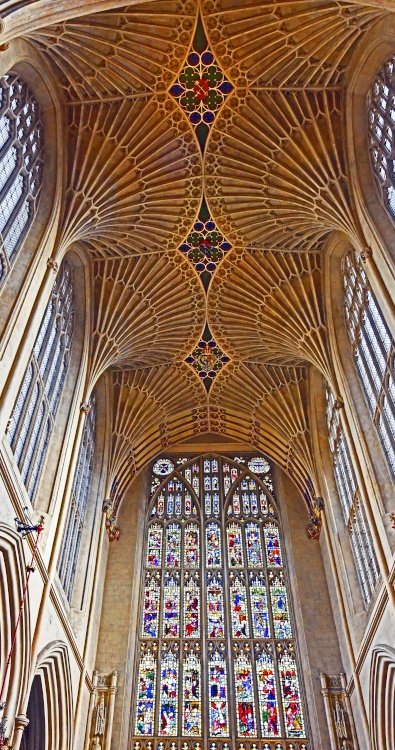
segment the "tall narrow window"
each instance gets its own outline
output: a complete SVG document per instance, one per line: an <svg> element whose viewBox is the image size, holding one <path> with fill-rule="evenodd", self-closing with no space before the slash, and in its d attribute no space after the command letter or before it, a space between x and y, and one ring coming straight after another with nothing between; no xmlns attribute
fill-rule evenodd
<svg viewBox="0 0 395 750"><path fill-rule="evenodd" d="M346 325L358 373L367 403L392 475L395 479L395 380L394 376L395 344L367 280L361 261L352 252L343 259L343 276Z"/></svg>
<svg viewBox="0 0 395 750"><path fill-rule="evenodd" d="M395 56L391 56L378 72L368 95L368 109L369 143L372 167L374 172L382 200L393 220L395 220Z"/></svg>
<svg viewBox="0 0 395 750"><path fill-rule="evenodd" d="M96 412L95 400L93 395L91 402L91 408L85 422L79 454L72 489L65 528L61 548L58 567L58 573L67 597L70 601L74 583L86 510L90 488L92 475L95 444Z"/></svg>
<svg viewBox="0 0 395 750"><path fill-rule="evenodd" d="M296 656L295 633L282 537L272 489L271 467L263 457L240 456L234 459L208 455L192 458L158 459L152 469L152 497L147 515L140 625L140 639L136 670L136 685L131 732L133 749L141 747L141 737L156 737L155 747L166 739L179 738L190 748L191 739L200 740L204 747L224 746L234 737L241 749L245 740L267 739L269 748L307 748L302 696Z"/></svg>
<svg viewBox="0 0 395 750"><path fill-rule="evenodd" d="M380 574L371 536L361 498L345 435L341 423L339 411L336 407L334 396L328 388L326 396L327 400L327 417L329 440L333 463L335 479L343 513L350 537L351 545L358 577L365 605L368 606Z"/></svg>
<svg viewBox="0 0 395 750"><path fill-rule="evenodd" d="M12 413L7 431L7 435L30 499L34 497L42 470L68 367L73 330L74 310L74 298L73 270L69 261L63 261L57 276L33 349Z"/></svg>
<svg viewBox="0 0 395 750"><path fill-rule="evenodd" d="M42 115L38 103L26 83L14 73L10 73L0 79L0 284L5 278L35 216L42 184L43 136Z"/></svg>

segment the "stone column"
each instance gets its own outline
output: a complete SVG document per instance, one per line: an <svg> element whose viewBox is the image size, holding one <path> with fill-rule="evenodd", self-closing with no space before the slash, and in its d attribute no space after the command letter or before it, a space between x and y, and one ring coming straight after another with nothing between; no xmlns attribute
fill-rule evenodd
<svg viewBox="0 0 395 750"><path fill-rule="evenodd" d="M23 733L25 729L29 724L29 720L26 715L20 714L15 717L14 733L13 736L12 748L19 748L22 740Z"/></svg>
<svg viewBox="0 0 395 750"><path fill-rule="evenodd" d="M106 734L105 745L104 750L110 750L111 746L112 732L114 713L115 697L117 692L118 672L114 670L111 675L111 681L109 691L108 708L108 712L106 730Z"/></svg>

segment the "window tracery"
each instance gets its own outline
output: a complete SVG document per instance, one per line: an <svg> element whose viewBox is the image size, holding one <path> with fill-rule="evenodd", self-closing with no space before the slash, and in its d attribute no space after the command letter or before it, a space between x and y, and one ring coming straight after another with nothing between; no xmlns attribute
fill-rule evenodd
<svg viewBox="0 0 395 750"><path fill-rule="evenodd" d="M0 285L8 273L19 249L36 215L42 182L43 148L43 124L41 110L37 101L27 84L16 73L11 72L0 78L0 251Z"/></svg>
<svg viewBox="0 0 395 750"><path fill-rule="evenodd" d="M383 203L395 222L395 56L391 56L385 63L378 72L368 95L368 109L369 143L372 167Z"/></svg>
<svg viewBox="0 0 395 750"><path fill-rule="evenodd" d="M341 422L339 410L336 406L336 401L331 391L327 388L326 395L326 407L329 442L333 463L335 480L346 525L348 530L358 578L366 608L371 601L380 573L369 528L347 442Z"/></svg>
<svg viewBox="0 0 395 750"><path fill-rule="evenodd" d="M392 475L395 479L395 381L394 377L395 343L371 289L361 262L352 252L343 259L343 278L346 325L357 371L374 425L376 429Z"/></svg>
<svg viewBox="0 0 395 750"><path fill-rule="evenodd" d="M90 405L90 409L85 422L71 494L68 509L68 513L59 557L58 574L66 596L70 600L73 589L85 518L92 477L96 430L96 405L95 398L93 395Z"/></svg>
<svg viewBox="0 0 395 750"><path fill-rule="evenodd" d="M192 749L187 739L194 738L220 750L235 740L240 748L251 738L261 750L300 750L308 748L295 649L294 634L279 520L272 492L271 466L263 457L238 456L231 459L212 455L193 458L160 458L153 466L150 504L148 514L136 688L132 724L132 747L136 750L146 746L147 738L156 738L152 747L173 750Z"/></svg>
<svg viewBox="0 0 395 750"><path fill-rule="evenodd" d="M73 270L71 264L66 260L61 265L34 345L32 354L15 402L6 433L31 501L37 489L67 372L73 333L74 315L74 293Z"/></svg>

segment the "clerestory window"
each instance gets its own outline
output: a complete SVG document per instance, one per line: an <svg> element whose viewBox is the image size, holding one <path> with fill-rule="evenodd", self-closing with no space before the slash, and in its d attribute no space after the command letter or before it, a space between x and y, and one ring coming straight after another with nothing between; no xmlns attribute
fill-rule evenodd
<svg viewBox="0 0 395 750"><path fill-rule="evenodd" d="M15 73L11 72L0 78L0 284L4 281L11 268L20 247L36 215L42 183L43 149L43 122L40 106L26 83Z"/></svg>
<svg viewBox="0 0 395 750"><path fill-rule="evenodd" d="M395 379L394 375L395 343L369 284L361 262L354 253L349 253L343 260L343 278L346 325L357 371L368 407L392 476L395 478Z"/></svg>
<svg viewBox="0 0 395 750"><path fill-rule="evenodd" d="M64 533L59 557L58 570L59 577L68 600L70 601L73 589L79 555L84 524L92 477L96 427L96 403L93 395L90 405L90 409L85 422L69 504Z"/></svg>
<svg viewBox="0 0 395 750"><path fill-rule="evenodd" d="M7 437L12 449L30 499L33 500L41 474L56 416L68 368L73 331L74 317L74 293L73 268L66 259L60 267L33 349L11 416L7 430Z"/></svg>
<svg viewBox="0 0 395 750"><path fill-rule="evenodd" d="M335 479L345 522L348 530L358 578L365 606L369 605L380 574L377 559L373 547L373 543L361 497L346 438L341 422L341 417L332 393L328 387L326 394L326 407L329 441L333 464Z"/></svg>
<svg viewBox="0 0 395 750"><path fill-rule="evenodd" d="M395 219L395 78L395 56L391 56L380 69L377 74L368 95L368 112L369 146L372 167L376 180L382 201L394 221Z"/></svg>

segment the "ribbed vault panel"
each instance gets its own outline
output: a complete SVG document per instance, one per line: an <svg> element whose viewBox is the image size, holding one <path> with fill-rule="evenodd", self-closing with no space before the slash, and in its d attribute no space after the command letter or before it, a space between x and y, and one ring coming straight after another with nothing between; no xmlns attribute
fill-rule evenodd
<svg viewBox="0 0 395 750"><path fill-rule="evenodd" d="M165 95L115 104L85 105L71 108L69 128L69 185L62 241L64 247L77 240L98 243L101 253L107 248L107 255L130 253L142 253L176 247L188 231L200 206L201 194L201 160L196 142L185 118L171 98Z"/></svg>
<svg viewBox="0 0 395 750"><path fill-rule="evenodd" d="M308 426L307 378L313 366L331 381L322 303L321 259L327 237L334 229L346 233L360 248L365 244L348 191L344 136L344 94L351 56L367 30L392 7L393 0L156 0L122 3L110 0L15 2L6 0L3 42L19 30L44 54L58 80L68 118L66 150L68 155L67 189L56 249L60 258L75 241L84 244L91 256L93 268L92 334L88 392L109 368L114 397L109 487L117 506L135 472L154 456L181 441L209 432L241 440L268 454L294 478L310 507L317 490ZM213 372L209 396L198 374L211 364L218 346L230 360ZM198 349L201 359L196 371L184 361ZM219 82L227 79L236 88L224 98ZM210 221L218 232L204 233L199 226ZM226 256L215 255L222 239L226 244ZM188 243L188 260L177 248ZM207 271L208 259L215 257L212 268Z"/></svg>
<svg viewBox="0 0 395 750"><path fill-rule="evenodd" d="M58 68L68 100L112 97L168 88L175 77L190 44L195 23L197 9L194 0L159 0L155 2L126 6L117 10L88 15L34 31L30 37L49 57Z"/></svg>
<svg viewBox="0 0 395 750"><path fill-rule="evenodd" d="M231 356L252 362L288 365L313 364L327 376L329 368L326 351L325 332L322 307L321 272L320 254L307 253L249 252L241 250L232 250L222 263L210 286L208 307L210 326L214 336Z"/></svg>
<svg viewBox="0 0 395 750"><path fill-rule="evenodd" d="M177 443L209 431L244 441L269 455L290 474L308 501L312 499L310 478L314 474L305 409L307 372L302 368L285 368L235 363L230 363L219 375L212 388L209 399L209 412L205 404L205 393L202 385L186 365L165 366L134 371L115 372L113 376L114 405L113 422L112 455L110 483L114 483L112 493L114 500L118 503L136 471L155 455Z"/></svg>
<svg viewBox="0 0 395 750"><path fill-rule="evenodd" d="M277 247L281 249L315 248L330 230L339 229L354 237L356 233L349 203L347 186L340 145L340 95L333 92L288 92L278 91L255 94L238 92L229 97L218 118L207 148L206 167L206 194L212 212L222 231L235 246L245 243L255 247Z"/></svg>
<svg viewBox="0 0 395 750"><path fill-rule="evenodd" d="M203 0L203 8L206 25L210 39L219 60L237 86L241 87L252 84L260 86L271 84L275 86L320 86L335 85L342 82L346 65L355 44L369 25L383 14L383 10L349 2L334 2L324 0Z"/></svg>
<svg viewBox="0 0 395 750"><path fill-rule="evenodd" d="M94 298L95 318L91 375L92 385L109 366L145 367L174 362L178 358L184 358L201 334L205 320L205 297L201 284L190 264L177 253L173 252L161 255L141 256L120 261L108 260L95 263Z"/></svg>
<svg viewBox="0 0 395 750"><path fill-rule="evenodd" d="M198 434L208 431L207 404L205 389L189 367L183 363L173 366L168 366L132 371L115 372L113 376L114 408L113 416L112 456L110 470L110 482L116 482L116 498L121 500L123 492L130 482L135 472L157 453L176 443Z"/></svg>
<svg viewBox="0 0 395 750"><path fill-rule="evenodd" d="M303 492L309 484L308 477L314 475L313 463L305 408L307 399L306 386L307 371L302 368L279 367L232 362L219 374L210 392L210 430L242 439L266 452L283 467L292 476Z"/></svg>

